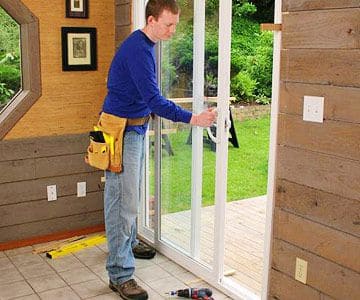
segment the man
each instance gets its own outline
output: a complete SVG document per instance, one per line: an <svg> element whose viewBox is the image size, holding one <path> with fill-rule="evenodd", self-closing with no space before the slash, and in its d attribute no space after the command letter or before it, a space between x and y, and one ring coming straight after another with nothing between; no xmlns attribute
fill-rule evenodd
<svg viewBox="0 0 360 300"><path fill-rule="evenodd" d="M175 32L176 26L179 21L179 8L175 0L150 0L146 7L146 23L145 27L132 33L123 43L115 55L109 71L108 82L108 93L104 102L103 113L125 118L131 121L145 120L139 124L130 125L135 122L128 122L125 131L123 143L122 173L106 171L106 178L104 204L106 231L108 242L109 254L106 266L110 280L109 287L120 294L123 299L148 299L147 292L139 286L132 277L135 269L135 261L133 252L137 253L138 242L136 238L136 220L140 191L142 168L144 161L144 139L147 126L148 116L153 113L176 122L182 122L197 126L208 127L214 122L216 115L215 111L207 110L197 115L183 109L172 102L161 96L156 80L154 46L158 41L170 39Z"/></svg>

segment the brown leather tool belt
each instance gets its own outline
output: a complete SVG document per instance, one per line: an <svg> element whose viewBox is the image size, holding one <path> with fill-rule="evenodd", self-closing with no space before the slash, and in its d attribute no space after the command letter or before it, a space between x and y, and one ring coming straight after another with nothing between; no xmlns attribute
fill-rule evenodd
<svg viewBox="0 0 360 300"><path fill-rule="evenodd" d="M150 115L140 118L132 118L134 119L127 118L127 122L126 125L129 126L140 126L145 124L149 121L150 117Z"/></svg>

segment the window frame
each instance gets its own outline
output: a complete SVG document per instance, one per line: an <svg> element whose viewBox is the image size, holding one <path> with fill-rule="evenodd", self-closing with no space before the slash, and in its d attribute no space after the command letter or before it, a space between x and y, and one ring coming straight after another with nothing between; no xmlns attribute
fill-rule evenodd
<svg viewBox="0 0 360 300"><path fill-rule="evenodd" d="M21 60L22 88L10 101L0 113L0 140L2 140L5 136L36 101L41 95L41 79L40 56L39 20L20 0L1 0L1 6L20 26L20 42Z"/></svg>

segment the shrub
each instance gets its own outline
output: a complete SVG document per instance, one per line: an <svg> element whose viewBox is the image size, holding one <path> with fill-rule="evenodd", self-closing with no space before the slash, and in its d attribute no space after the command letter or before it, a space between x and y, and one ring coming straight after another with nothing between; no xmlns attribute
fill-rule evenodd
<svg viewBox="0 0 360 300"><path fill-rule="evenodd" d="M257 98L259 103L267 103L271 97L272 65L272 33L268 32L260 33L259 19L254 17L258 7L246 0L233 0L232 40L231 51L231 94L237 97L237 101L254 102ZM172 78L166 80L166 86L171 90L171 86L191 91L192 87L193 55L193 26L192 9L185 8L178 27L177 33L174 38L165 46L169 48L164 52L164 58L169 57L168 61L164 62ZM217 87L218 47L218 14L219 0L210 0L206 2L206 23L205 46L205 94L216 94ZM180 0L180 5L186 7L187 0ZM182 80L178 80L174 73L175 72ZM187 86L181 86L187 82Z"/></svg>
<svg viewBox="0 0 360 300"><path fill-rule="evenodd" d="M262 105L267 105L271 103L271 98L268 97L264 95L259 95L261 96L257 96L255 102Z"/></svg>
<svg viewBox="0 0 360 300"><path fill-rule="evenodd" d="M20 25L15 22L12 18L1 6L0 8L0 25L1 23L0 30L0 53L1 55L5 53L14 52L19 53L20 26Z"/></svg>
<svg viewBox="0 0 360 300"><path fill-rule="evenodd" d="M254 99L254 91L256 87L257 83L256 80L252 79L250 75L248 73L244 72L239 72L236 76L231 79L231 95L236 97L237 101L242 100L249 103L253 101Z"/></svg>
<svg viewBox="0 0 360 300"><path fill-rule="evenodd" d="M244 3L235 3L233 6L233 16L236 17L248 17L254 14L257 10L256 6L255 5L251 3L246 2Z"/></svg>
<svg viewBox="0 0 360 300"><path fill-rule="evenodd" d="M11 97L13 96L15 92L12 90L8 88L7 88L5 83L0 83L0 104L6 104ZM0 105L2 109L2 107L4 105Z"/></svg>
<svg viewBox="0 0 360 300"><path fill-rule="evenodd" d="M16 92L20 89L21 85L20 58L20 27L5 10L0 7L0 81L0 111L3 108Z"/></svg>
<svg viewBox="0 0 360 300"><path fill-rule="evenodd" d="M7 88L13 90L13 91L17 91L19 90L21 86L21 82L20 78L21 76L20 71L17 66L15 66L0 64L0 83L2 83L6 84Z"/></svg>
<svg viewBox="0 0 360 300"><path fill-rule="evenodd" d="M169 95L170 89L177 79L177 76L175 66L171 64L168 60L163 60L162 63L161 74L162 78L161 82L162 86L162 91L164 95Z"/></svg>
<svg viewBox="0 0 360 300"><path fill-rule="evenodd" d="M260 96L263 95L267 97L271 97L272 85L272 55L273 51L272 42L272 32L262 32L259 37L259 43L258 47L256 47L254 56L252 58L252 63L249 68L249 72L252 78L256 80L258 84L255 89L255 94Z"/></svg>

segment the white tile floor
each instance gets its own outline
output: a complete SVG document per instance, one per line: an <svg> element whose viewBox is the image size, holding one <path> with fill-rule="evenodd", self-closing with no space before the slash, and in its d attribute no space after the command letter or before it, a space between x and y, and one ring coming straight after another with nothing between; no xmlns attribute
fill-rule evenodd
<svg viewBox="0 0 360 300"><path fill-rule="evenodd" d="M108 288L108 279L105 267L105 262L107 254L106 244L83 249L82 251L52 260L47 258L44 254L32 254L33 246L0 252L0 300L14 299L21 300L34 300L38 299L51 300L73 300L84 299L103 300L120 299L120 297ZM160 299L170 299L165 293L174 290L185 288L189 286L204 287L210 287L194 275L168 259L158 252L153 260L136 260L135 280L149 292L149 299L155 300ZM214 300L230 299L212 287ZM174 299L185 299L183 298L170 298Z"/></svg>

